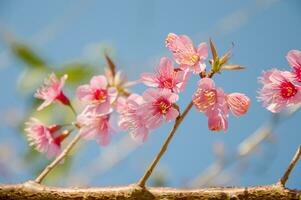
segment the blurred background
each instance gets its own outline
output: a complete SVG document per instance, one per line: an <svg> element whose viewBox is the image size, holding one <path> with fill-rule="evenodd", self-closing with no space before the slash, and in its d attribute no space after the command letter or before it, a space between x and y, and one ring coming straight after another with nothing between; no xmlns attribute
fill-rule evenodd
<svg viewBox="0 0 301 200"><path fill-rule="evenodd" d="M23 182L36 176L50 161L28 146L23 130L25 121L32 115L49 124L74 120L71 112L57 103L41 112L34 111L39 102L33 98L33 94L48 74L53 71L59 74L69 73L69 78L66 85L66 94L73 99L76 86L87 82L93 74L101 74L106 64L103 54L105 50L111 56L118 68L126 72L129 80L137 80L142 72L152 71L162 56L172 56L165 47L164 40L169 32L189 35L196 45L202 41L208 42L209 36L213 38L218 51L221 55L234 45L233 55L229 63L244 65L248 70L224 72L214 77L218 86L223 87L226 92L239 92L247 94L253 100L248 114L241 118L229 117L229 131L216 133L208 131L206 118L200 113L193 109L184 121L172 141L150 180L149 185L180 187L201 187L227 185L258 185L275 183L282 175L301 141L300 123L301 115L297 108L278 115L273 115L263 108L256 98L259 87L257 80L262 71L275 67L289 70L285 56L290 49L301 49L301 1L297 0L286 1L282 0L219 0L193 1L157 0L149 1L129 0L125 1L67 0L40 1L36 0L21 1L13 0L0 0L0 89L1 93L0 110L0 183ZM108 147L102 147L93 141L82 141L62 165L56 168L45 180L47 184L62 186L102 186L131 184L138 180L154 157L163 143L172 124L167 124L151 133L148 141L141 145L131 140L126 132L117 133ZM196 87L198 76L192 77L179 102L182 109L187 105ZM286 186L301 189L301 161L292 173ZM145 87L141 85L132 88L134 92L142 93Z"/></svg>

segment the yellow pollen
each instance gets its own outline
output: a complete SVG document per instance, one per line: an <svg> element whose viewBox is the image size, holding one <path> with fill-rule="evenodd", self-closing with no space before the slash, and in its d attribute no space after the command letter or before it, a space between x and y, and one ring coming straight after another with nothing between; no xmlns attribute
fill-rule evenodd
<svg viewBox="0 0 301 200"><path fill-rule="evenodd" d="M191 58L191 62L195 63L199 60L199 56L197 55L192 55Z"/></svg>
<svg viewBox="0 0 301 200"><path fill-rule="evenodd" d="M216 99L215 98L216 96L214 91L205 91L204 94L205 98L206 96L206 100L207 100L209 105L211 105L215 103Z"/></svg>

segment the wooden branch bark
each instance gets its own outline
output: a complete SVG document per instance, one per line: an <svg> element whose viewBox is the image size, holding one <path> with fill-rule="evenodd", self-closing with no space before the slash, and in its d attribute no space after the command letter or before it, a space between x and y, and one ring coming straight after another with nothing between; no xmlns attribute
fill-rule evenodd
<svg viewBox="0 0 301 200"><path fill-rule="evenodd" d="M264 200L301 200L301 190L293 190L285 188L279 185L245 187L226 187L202 189L196 189L192 190L186 189L182 189L151 187L142 188L136 185L131 185L123 187L88 188L64 188L50 187L38 184L32 181L30 181L23 184L9 185L0 185L0 199L7 200L17 199L28 200L40 200L53 199L57 200L66 199L90 199L101 199L112 200L119 199L117 200L128 199L136 200L169 199L183 199L190 200L195 199L220 200L245 200L243 199L253 200L257 199Z"/></svg>

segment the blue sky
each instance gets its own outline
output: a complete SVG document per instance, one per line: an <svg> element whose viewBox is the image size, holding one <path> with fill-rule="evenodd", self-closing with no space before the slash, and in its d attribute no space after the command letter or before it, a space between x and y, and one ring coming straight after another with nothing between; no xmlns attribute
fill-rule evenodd
<svg viewBox="0 0 301 200"><path fill-rule="evenodd" d="M169 32L189 35L196 44L202 41L208 42L209 36L213 37L217 48L220 53L226 52L234 42L234 52L230 63L237 63L247 67L247 70L240 72L228 72L214 76L218 86L223 87L226 92L241 92L246 94L253 100L249 113L241 118L229 117L229 130L225 133L213 133L208 131L206 118L201 114L193 110L185 120L170 145L159 165L160 169L167 171L168 185L179 186L192 179L216 159L212 151L212 144L223 142L228 153L234 152L242 140L254 132L262 123L270 118L271 114L263 108L256 98L259 86L257 79L261 72L270 68L289 69L285 56L290 49L301 49L301 24L300 1L269 0L259 1L247 0L179 1L167 0L141 1L137 0L117 1L99 1L93 0L85 1L61 0L47 1L31 0L27 1L4 0L0 1L0 31L11 34L15 37L30 44L54 66L73 60L89 60L97 63L98 56L90 53L92 48L100 44L105 44L112 47L117 65L122 67L130 79L138 79L140 73L152 70L162 56L171 56L164 44L164 39ZM294 117L281 124L273 133L273 142L267 143L243 164L250 166L248 170L229 184L250 185L272 184L281 176L301 140L301 136L298 127L301 114L297 113ZM163 142L171 125L171 123L151 133L150 139L126 159L103 175L93 179L91 185L120 185L135 182L143 173L144 169L151 161ZM8 109L14 107L24 112L26 103L17 90L17 80L24 67L9 52L6 44L1 37L0 50L0 90L4 94L0 101L0 113L3 117ZM90 141L85 149L77 157L70 176L85 172L81 171L87 163L91 162L105 149ZM22 150L28 144L12 129L2 122L0 129L3 142L16 146L16 156L22 156ZM193 77L180 100L180 106L186 106L196 86L197 77ZM301 163L298 163L287 186L300 189L301 179ZM4 182L24 181L33 175L25 171L20 174L15 174L8 180L3 178ZM229 172L234 173L238 167L229 167ZM142 92L145 87L136 87L136 92ZM272 160L263 156L262 152L272 156ZM264 163L266 170L258 170ZM115 137L120 138L126 133L121 133Z"/></svg>

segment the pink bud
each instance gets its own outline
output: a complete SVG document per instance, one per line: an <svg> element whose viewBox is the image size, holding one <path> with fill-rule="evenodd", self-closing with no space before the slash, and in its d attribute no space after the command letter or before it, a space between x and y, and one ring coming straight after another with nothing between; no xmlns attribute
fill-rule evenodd
<svg viewBox="0 0 301 200"><path fill-rule="evenodd" d="M250 99L245 95L241 93L231 93L226 96L226 101L228 106L234 115L238 117L243 115L248 111L250 104Z"/></svg>
<svg viewBox="0 0 301 200"><path fill-rule="evenodd" d="M208 116L208 126L209 130L214 131L219 131L223 130L226 131L228 127L228 120L226 115L222 115L220 112L219 114Z"/></svg>

